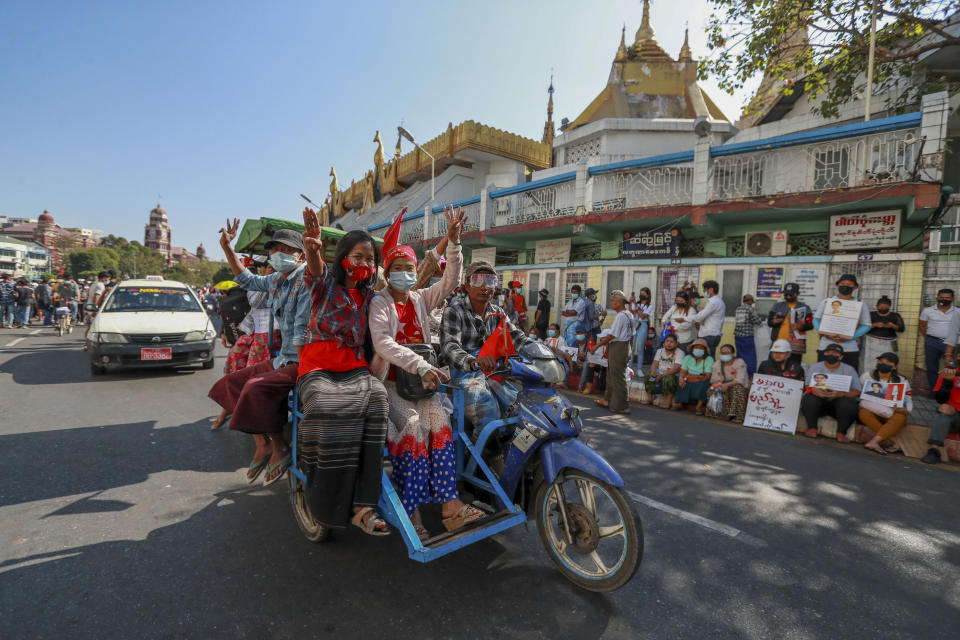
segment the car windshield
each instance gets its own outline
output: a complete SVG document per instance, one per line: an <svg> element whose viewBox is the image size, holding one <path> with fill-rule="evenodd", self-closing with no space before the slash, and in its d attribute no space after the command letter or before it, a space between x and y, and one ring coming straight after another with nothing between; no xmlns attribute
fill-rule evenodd
<svg viewBox="0 0 960 640"><path fill-rule="evenodd" d="M194 296L185 288L179 287L135 286L118 286L104 305L103 312L128 312L151 311L188 312L204 312Z"/></svg>

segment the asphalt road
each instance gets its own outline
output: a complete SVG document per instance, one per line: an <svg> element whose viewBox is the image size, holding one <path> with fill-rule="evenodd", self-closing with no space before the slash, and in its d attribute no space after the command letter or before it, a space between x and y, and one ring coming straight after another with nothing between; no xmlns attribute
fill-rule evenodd
<svg viewBox="0 0 960 640"><path fill-rule="evenodd" d="M542 549L534 526L518 527L424 566L408 559L400 537L372 538L355 532L328 544L313 545L299 535L281 484L250 488L242 477L252 449L247 436L208 428L217 407L205 397L222 366L222 353L215 370L135 372L92 377L77 334L60 339L51 332L0 330L0 446L4 482L0 483L0 636L4 638L311 638L953 638L960 621L960 473L891 456L882 457L830 443L761 432L635 406L630 418L587 409L585 433L625 478L645 530L646 552L639 572L625 588L605 596L581 591L561 577Z"/></svg>

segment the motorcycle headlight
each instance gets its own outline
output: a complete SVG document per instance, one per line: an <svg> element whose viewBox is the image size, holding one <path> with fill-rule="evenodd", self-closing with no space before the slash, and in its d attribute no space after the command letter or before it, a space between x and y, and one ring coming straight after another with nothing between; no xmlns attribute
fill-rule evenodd
<svg viewBox="0 0 960 640"><path fill-rule="evenodd" d="M126 343L127 341L126 337L122 334L118 333L113 333L99 332L95 339L102 343Z"/></svg>

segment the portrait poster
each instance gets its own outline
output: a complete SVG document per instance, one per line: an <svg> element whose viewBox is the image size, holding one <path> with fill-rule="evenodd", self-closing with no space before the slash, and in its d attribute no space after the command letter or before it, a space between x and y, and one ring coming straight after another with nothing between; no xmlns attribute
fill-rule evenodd
<svg viewBox="0 0 960 640"><path fill-rule="evenodd" d="M837 298L831 298L826 301L820 321L819 333L824 334L834 334L853 337L859 325L863 302L855 300L845 300Z"/></svg>
<svg viewBox="0 0 960 640"><path fill-rule="evenodd" d="M815 389L827 390L841 392L845 393L850 391L852 379L850 375L834 374L819 372L812 375L810 381L810 388Z"/></svg>

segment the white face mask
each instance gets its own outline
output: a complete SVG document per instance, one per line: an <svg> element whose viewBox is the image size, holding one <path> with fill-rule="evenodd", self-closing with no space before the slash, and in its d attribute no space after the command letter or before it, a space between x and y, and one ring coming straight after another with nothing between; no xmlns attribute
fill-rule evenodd
<svg viewBox="0 0 960 640"><path fill-rule="evenodd" d="M398 291L407 291L411 289L416 282L417 276L415 272L401 271L399 272L391 272L388 277L389 284L394 289Z"/></svg>

